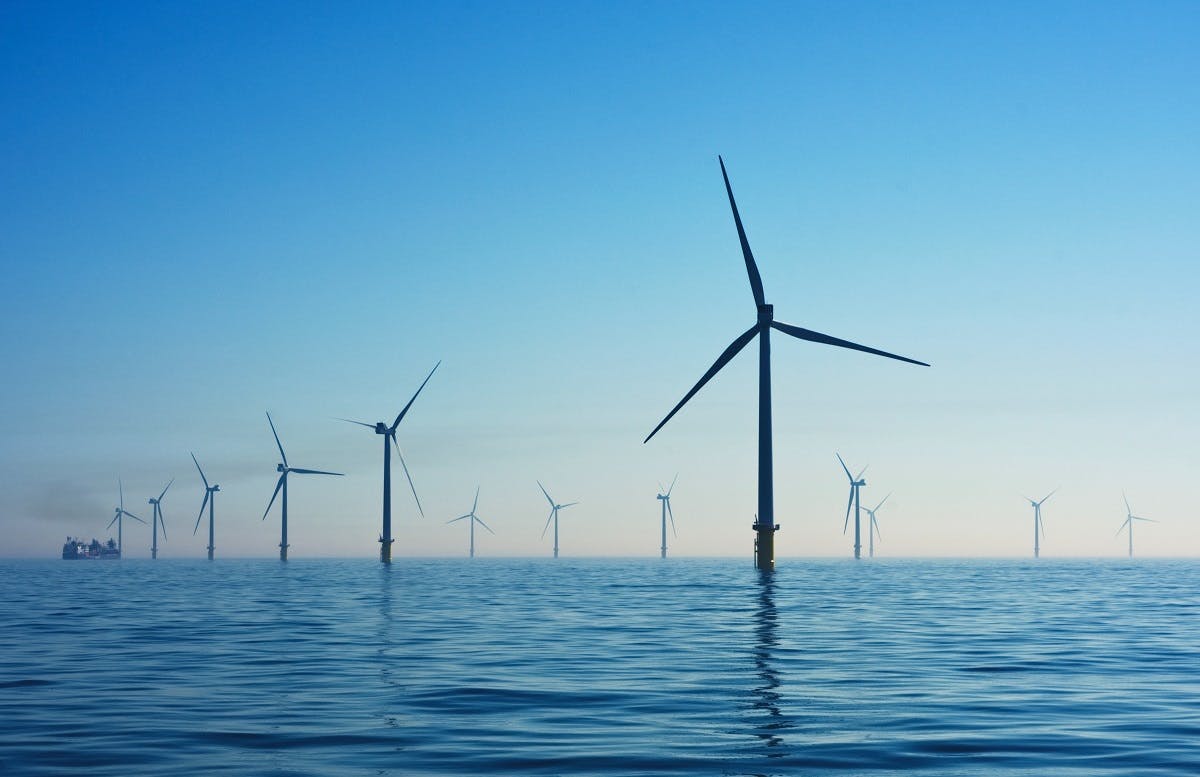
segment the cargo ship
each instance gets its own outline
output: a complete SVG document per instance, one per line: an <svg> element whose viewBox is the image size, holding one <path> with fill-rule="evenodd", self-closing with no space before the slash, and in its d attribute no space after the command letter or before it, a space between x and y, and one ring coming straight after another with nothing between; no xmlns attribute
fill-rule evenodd
<svg viewBox="0 0 1200 777"><path fill-rule="evenodd" d="M93 538L89 544L80 539L67 536L67 540L62 549L62 558L66 560L87 559L120 559L120 551L115 541L111 538L104 544Z"/></svg>

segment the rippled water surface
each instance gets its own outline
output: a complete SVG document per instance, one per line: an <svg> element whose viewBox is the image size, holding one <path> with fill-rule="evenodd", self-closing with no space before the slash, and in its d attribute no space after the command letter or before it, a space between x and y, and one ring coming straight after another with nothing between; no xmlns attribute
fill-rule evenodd
<svg viewBox="0 0 1200 777"><path fill-rule="evenodd" d="M1033 775L1200 775L1200 563L1179 561L782 561L768 580L742 560L475 560L402 560L388 569L368 560L225 561L0 562L0 774L228 774L801 775L846 774Z"/></svg>

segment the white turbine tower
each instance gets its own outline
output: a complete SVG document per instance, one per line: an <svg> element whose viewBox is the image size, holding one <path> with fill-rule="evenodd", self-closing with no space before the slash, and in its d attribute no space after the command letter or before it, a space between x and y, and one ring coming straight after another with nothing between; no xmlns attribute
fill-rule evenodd
<svg viewBox="0 0 1200 777"><path fill-rule="evenodd" d="M1118 530L1115 536L1119 536L1122 531L1128 530L1128 554L1129 558L1133 558L1133 529L1134 521L1154 522L1159 522L1154 519L1143 518L1133 515L1127 498L1123 492L1123 496L1127 509L1127 517L1125 521Z"/></svg>

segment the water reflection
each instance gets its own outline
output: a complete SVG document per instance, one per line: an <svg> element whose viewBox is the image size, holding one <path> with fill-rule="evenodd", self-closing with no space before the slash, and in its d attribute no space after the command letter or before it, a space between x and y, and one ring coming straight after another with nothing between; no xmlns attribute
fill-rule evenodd
<svg viewBox="0 0 1200 777"><path fill-rule="evenodd" d="M778 613L775 602L775 584L773 572L759 572L757 606L754 616L754 646L753 655L758 684L751 691L751 708L754 714L754 734L765 748L765 755L769 758L780 758L787 754L783 733L792 726L780 708L781 695L779 691L781 679L773 657L779 646L778 629Z"/></svg>

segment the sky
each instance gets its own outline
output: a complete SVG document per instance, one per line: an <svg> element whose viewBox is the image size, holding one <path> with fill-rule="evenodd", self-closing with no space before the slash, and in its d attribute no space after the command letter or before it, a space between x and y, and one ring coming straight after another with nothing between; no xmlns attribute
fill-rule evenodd
<svg viewBox="0 0 1200 777"><path fill-rule="evenodd" d="M0 557L55 557L66 535L104 538L123 481L127 508L143 517L166 482L164 559L203 557L205 530L191 534L204 493L189 451L221 487L216 507L217 556L275 556L279 508L263 519L279 459L264 412L271 411L291 465L344 472L343 478L295 477L288 483L292 557L377 555L382 458L374 432L335 419L391 420L437 361L442 363L398 431L425 515L398 479L393 494L396 556L465 556L466 526L444 522L467 511L479 485L479 514L496 533L476 536L479 556L549 556L541 481L558 502L580 501L560 516L563 556L657 556L660 484L677 475L673 555L750 557L756 484L757 355L748 347L645 446L641 441L756 315L716 157L722 154L777 319L932 363L928 369L776 335L772 338L778 556L849 556L853 533L842 534L847 484L834 452L866 471L865 503L882 500L880 556L1022 556L1032 554L1032 511L1023 499L1060 489L1044 507L1043 556L1122 556L1125 491L1137 515L1138 556L1200 555L1200 505L1188 491L1198 462L1200 231L1200 7L1193 3L218 3L9 3L0 6L0 365ZM149 557L149 530L126 524L126 557Z"/></svg>

